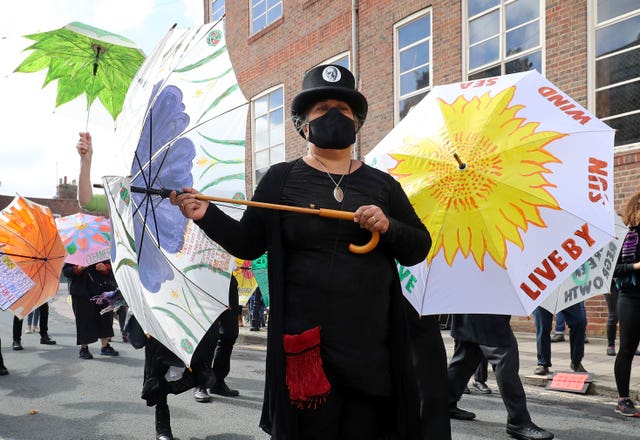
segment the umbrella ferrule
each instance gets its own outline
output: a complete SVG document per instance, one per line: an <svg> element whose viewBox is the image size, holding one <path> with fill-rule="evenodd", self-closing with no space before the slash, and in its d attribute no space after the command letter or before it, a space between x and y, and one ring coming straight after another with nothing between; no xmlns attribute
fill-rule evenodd
<svg viewBox="0 0 640 440"><path fill-rule="evenodd" d="M453 155L458 164L458 168L459 170L463 170L466 169L467 165L461 159L458 154L454 152Z"/></svg>

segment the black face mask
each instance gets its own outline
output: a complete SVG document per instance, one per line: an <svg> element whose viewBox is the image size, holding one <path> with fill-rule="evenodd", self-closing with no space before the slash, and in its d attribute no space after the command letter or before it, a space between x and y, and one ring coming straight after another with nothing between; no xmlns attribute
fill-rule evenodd
<svg viewBox="0 0 640 440"><path fill-rule="evenodd" d="M354 143L356 138L355 121L344 115L336 108L332 108L322 116L308 122L309 130L308 140L316 146L320 148L329 149L345 149Z"/></svg>

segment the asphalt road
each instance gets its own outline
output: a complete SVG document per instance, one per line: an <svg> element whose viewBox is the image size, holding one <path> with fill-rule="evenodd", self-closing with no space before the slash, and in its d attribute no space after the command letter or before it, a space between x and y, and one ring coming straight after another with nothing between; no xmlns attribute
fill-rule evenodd
<svg viewBox="0 0 640 440"><path fill-rule="evenodd" d="M10 348L12 315L8 312L0 313L0 334L3 342L2 353L11 375L0 377L0 440L99 440L140 440L154 438L154 412L139 397L142 382L143 352L121 342L118 332L112 344L121 354L117 358L99 356L98 342L89 347L96 358L92 360L78 360L73 320L65 303L68 295L58 295L51 304L50 333L59 343L54 346L41 345L37 334L23 334L24 351L14 351ZM228 384L242 393L237 399L214 396L212 403L195 403L191 391L169 397L174 435L180 440L265 440L269 438L257 426L261 408L265 350L261 345L236 345ZM622 418L614 413L614 399L608 397L555 392L534 386L526 386L529 408L534 422L556 434L558 440L628 440L640 438L640 419ZM464 395L459 407L477 412L477 420L470 422L452 420L453 438L457 440L508 439L505 429L506 413L495 383L490 379L489 384L496 392L490 395Z"/></svg>

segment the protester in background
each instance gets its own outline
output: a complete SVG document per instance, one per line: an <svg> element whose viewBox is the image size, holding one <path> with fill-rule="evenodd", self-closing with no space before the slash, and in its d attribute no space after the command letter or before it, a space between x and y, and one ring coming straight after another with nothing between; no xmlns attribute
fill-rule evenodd
<svg viewBox="0 0 640 440"><path fill-rule="evenodd" d="M446 355L436 316L419 316L402 294L395 262L410 266L425 260L432 240L399 183L391 176L352 158L356 134L367 114L367 100L356 88L352 72L339 65L320 65L308 71L303 80L303 91L292 100L291 113L296 128L308 143L306 156L271 166L259 182L252 200L305 207L314 206L355 212L354 222L248 206L239 222L223 213L218 207L196 198L197 191L191 187L170 195L171 202L228 251L239 258L253 260L269 251L270 312L265 389L261 427L276 440L294 438L317 439L374 439L390 434L399 439L419 438L450 439L450 428L446 410ZM367 243L373 231L380 234L380 244L370 252L360 255L349 252L349 243Z"/></svg>
<svg viewBox="0 0 640 440"><path fill-rule="evenodd" d="M4 363L1 350L1 339L0 342L0 376L8 375L9 373L9 372L5 366Z"/></svg>
<svg viewBox="0 0 640 440"><path fill-rule="evenodd" d="M24 333L34 333L39 332L38 326L39 318L39 308L37 308L30 312L27 316L27 329Z"/></svg>
<svg viewBox="0 0 640 440"><path fill-rule="evenodd" d="M214 341L215 346L215 350L212 355L213 360L208 362L212 367L215 378L215 384L208 390L212 393L228 397L235 397L239 395L239 391L228 387L225 380L230 371L231 354L239 333L238 317L242 312L242 308L239 304L238 285L237 279L232 275L230 280L228 296L229 306L217 319L214 323L217 341ZM205 387L197 386L194 389L194 397L197 402L209 402L211 398Z"/></svg>
<svg viewBox="0 0 640 440"><path fill-rule="evenodd" d="M72 307L75 318L77 339L75 344L80 345L79 358L84 359L94 359L87 345L100 339L101 343L100 354L104 356L119 356L118 352L110 346L109 339L114 336L113 329L113 312L100 313L108 304L99 305L91 298L107 291L113 290L117 287L109 259L86 267L65 263L62 270L63 274L69 279L69 290L72 300Z"/></svg>
<svg viewBox="0 0 640 440"><path fill-rule="evenodd" d="M620 343L615 362L614 371L619 398L615 411L623 416L640 417L640 412L635 406L630 397L629 389L632 364L634 355L640 342L640 192L630 197L623 211L622 220L629 228L622 247L614 272L614 277L618 293L618 320L620 335Z"/></svg>
<svg viewBox="0 0 640 440"><path fill-rule="evenodd" d="M264 317L265 311L265 306L260 288L258 287L254 292L250 299L249 304L250 331L260 331L261 328L265 327L265 321Z"/></svg>
<svg viewBox="0 0 640 440"><path fill-rule="evenodd" d="M563 310L564 316L570 329L569 337L570 343L570 357L571 361L569 367L575 372L587 372L581 363L584 356L584 342L586 335L586 328L587 322L585 309L582 303L577 303ZM535 375L547 375L551 366L551 338L550 334L553 320L553 314L539 305L533 312L535 328L536 328L536 342L538 365L534 371Z"/></svg>
<svg viewBox="0 0 640 440"><path fill-rule="evenodd" d="M40 319L40 327L39 331L40 335L40 343L46 345L55 345L56 341L51 338L48 333L49 304L46 302L38 307ZM13 342L12 346L13 350L23 350L23 347L21 343L21 338L23 326L23 320L14 316L13 321Z"/></svg>
<svg viewBox="0 0 640 440"><path fill-rule="evenodd" d="M491 394L492 390L487 386L486 382L488 379L488 363L487 359L483 357L483 358L478 365L474 374L474 379L471 385L475 390L482 394Z"/></svg>
<svg viewBox="0 0 640 440"><path fill-rule="evenodd" d="M457 405L470 378L484 357L493 367L500 393L508 414L506 432L514 437L525 440L550 440L555 436L533 423L527 408L525 392L519 376L519 353L517 341L510 326L510 316L500 315L490 315L465 314L461 315L453 315L451 333L455 344L454 353L448 368L449 394L449 414L451 418L461 420L472 420L476 417L475 413L461 409Z"/></svg>

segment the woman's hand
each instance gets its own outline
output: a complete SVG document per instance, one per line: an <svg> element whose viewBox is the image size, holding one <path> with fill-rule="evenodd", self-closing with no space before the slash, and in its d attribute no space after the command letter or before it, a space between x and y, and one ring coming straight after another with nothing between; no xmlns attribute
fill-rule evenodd
<svg viewBox="0 0 640 440"><path fill-rule="evenodd" d="M181 212L185 217L196 221L203 218L208 207L209 202L196 199L196 195L200 193L193 188L184 187L182 193L178 194L176 191L172 191L169 196L169 199L172 204L178 206Z"/></svg>
<svg viewBox="0 0 640 440"><path fill-rule="evenodd" d="M354 222L360 224L360 227L372 232L376 231L382 234L386 233L389 227L389 220L380 207L373 205L365 205L358 208L355 213Z"/></svg>

